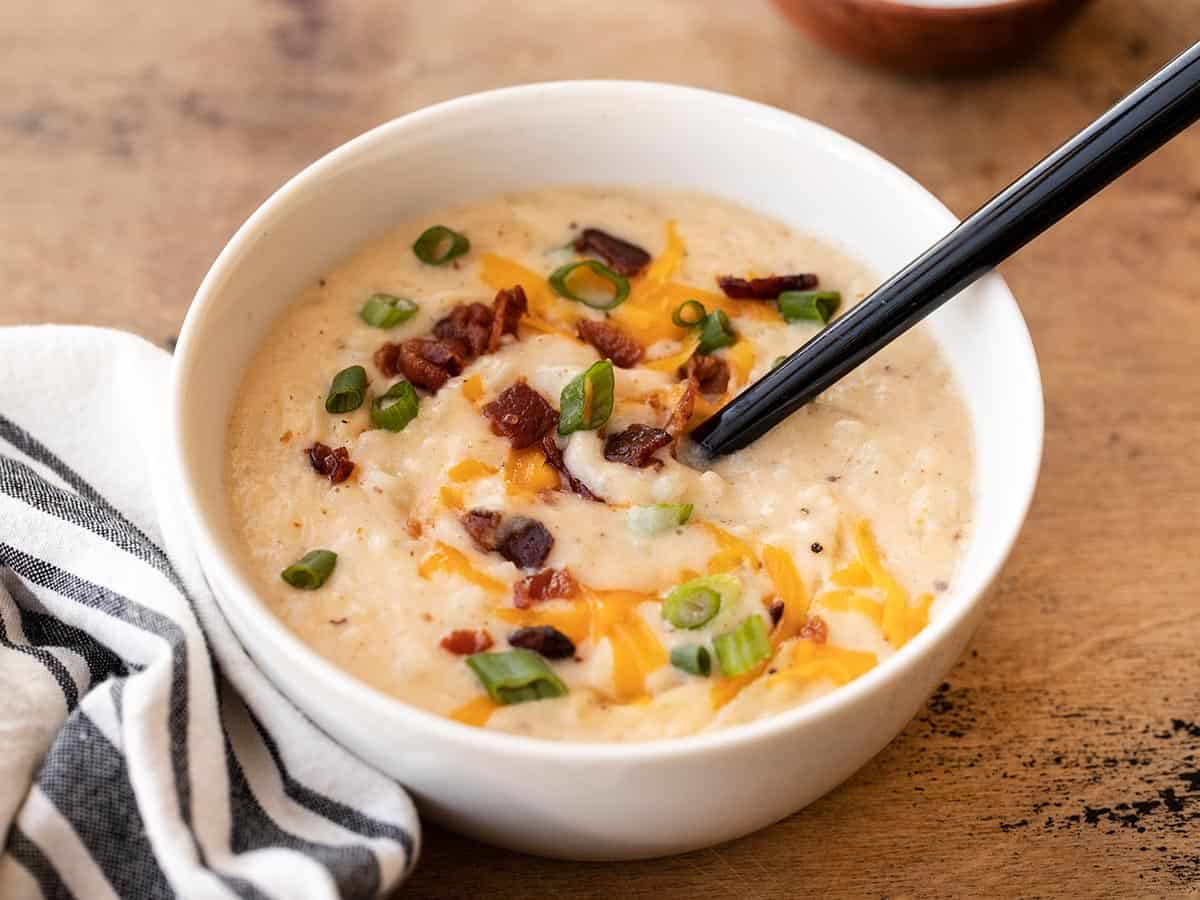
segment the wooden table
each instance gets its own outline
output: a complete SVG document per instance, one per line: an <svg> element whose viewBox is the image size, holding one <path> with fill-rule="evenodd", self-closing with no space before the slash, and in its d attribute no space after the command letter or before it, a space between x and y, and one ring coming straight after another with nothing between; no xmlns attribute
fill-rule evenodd
<svg viewBox="0 0 1200 900"><path fill-rule="evenodd" d="M1040 351L1047 397L1047 442L1041 487L1028 524L973 647L906 732L845 785L788 821L732 844L674 859L622 865L580 865L515 856L428 828L424 859L406 897L671 897L704 894L741 898L974 896L1005 897L1200 897L1200 594L1188 584L1200 561L1200 293L1200 134L1197 130L1174 143L1005 266ZM624 77L684 82L727 91L796 111L847 133L904 167L960 213L966 213L1200 33L1200 4L1178 0L1100 0L1069 33L1021 68L979 80L912 81L854 67L804 42L763 3L550 0L512 5L460 0L402 4L391 0L222 0L173 5L120 0L7 0L0 40L0 322L85 322L127 328L167 345L209 263L238 224L284 179L327 150L382 120L454 95L505 84L573 77Z"/></svg>

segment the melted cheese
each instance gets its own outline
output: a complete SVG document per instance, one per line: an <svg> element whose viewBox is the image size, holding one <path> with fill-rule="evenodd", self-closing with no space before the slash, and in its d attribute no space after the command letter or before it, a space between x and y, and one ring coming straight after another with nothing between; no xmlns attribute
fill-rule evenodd
<svg viewBox="0 0 1200 900"><path fill-rule="evenodd" d="M510 589L508 585L481 572L472 565L464 553L439 541L436 543L434 551L422 561L418 569L419 576L427 580L436 574L446 574L462 579L492 594L506 595Z"/></svg>

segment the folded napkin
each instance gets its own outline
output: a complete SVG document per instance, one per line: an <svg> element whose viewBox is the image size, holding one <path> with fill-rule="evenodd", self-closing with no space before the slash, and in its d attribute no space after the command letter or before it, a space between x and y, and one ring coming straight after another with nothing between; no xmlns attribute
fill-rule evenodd
<svg viewBox="0 0 1200 900"><path fill-rule="evenodd" d="M42 326L0 329L0 847L0 898L111 898L367 898L387 895L416 861L419 832L413 805L400 787L337 745L266 682L231 632L204 581L169 493L165 467L167 354L134 336L92 328Z"/></svg>

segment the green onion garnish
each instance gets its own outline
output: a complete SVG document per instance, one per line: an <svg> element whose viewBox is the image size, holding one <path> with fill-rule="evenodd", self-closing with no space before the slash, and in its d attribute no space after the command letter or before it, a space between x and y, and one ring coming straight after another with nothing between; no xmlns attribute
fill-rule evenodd
<svg viewBox="0 0 1200 900"><path fill-rule="evenodd" d="M704 645L690 644L674 647L670 653L670 662L676 668L693 675L708 677L711 672L711 656Z"/></svg>
<svg viewBox="0 0 1200 900"><path fill-rule="evenodd" d="M494 701L505 705L565 696L568 688L555 674L542 657L532 651L524 649L516 649L508 651L472 654L466 661Z"/></svg>
<svg viewBox="0 0 1200 900"><path fill-rule="evenodd" d="M330 389L325 401L326 411L332 413L346 413L357 409L363 404L367 381L365 368L356 364L337 373L332 380Z"/></svg>
<svg viewBox="0 0 1200 900"><path fill-rule="evenodd" d="M372 403L371 412L372 421L377 427L394 432L402 431L418 414L419 402L415 389L408 381L402 379L394 384L383 394L376 397Z"/></svg>
<svg viewBox="0 0 1200 900"><path fill-rule="evenodd" d="M771 651L766 624L761 616L754 614L744 620L733 630L720 635L714 639L713 645L722 674L731 677L743 674L770 657Z"/></svg>
<svg viewBox="0 0 1200 900"><path fill-rule="evenodd" d="M781 293L777 299L778 308L784 320L790 323L798 321L817 321L826 325L841 304L841 294L837 291L813 291L790 291Z"/></svg>
<svg viewBox="0 0 1200 900"><path fill-rule="evenodd" d="M560 395L560 414L558 424L558 434L567 435L582 430L595 430L607 422L613 410L615 385L613 363L606 359L595 363L565 386Z"/></svg>
<svg viewBox="0 0 1200 900"><path fill-rule="evenodd" d="M672 312L672 323L679 327L689 328L701 325L707 316L707 310L699 300L690 299L685 301Z"/></svg>
<svg viewBox="0 0 1200 900"><path fill-rule="evenodd" d="M548 280L551 287L562 297L588 306L595 309L606 310L612 309L624 302L630 291L629 280L597 261L591 259L566 264L558 268L550 275ZM569 278L579 269L585 269L611 285L611 293L607 295L583 294L576 294L567 284Z"/></svg>
<svg viewBox="0 0 1200 900"><path fill-rule="evenodd" d="M650 506L631 507L628 514L628 523L631 530L637 534L648 535L659 534L685 524L693 511L693 504L669 504L663 503Z"/></svg>
<svg viewBox="0 0 1200 900"><path fill-rule="evenodd" d="M700 341L697 352L701 354L708 354L719 348L732 345L736 339L729 316L722 310L715 310L706 316L701 326Z"/></svg>
<svg viewBox="0 0 1200 900"><path fill-rule="evenodd" d="M383 293L376 293L369 298L360 310L360 318L369 325L383 329L389 329L413 317L418 309L418 305L411 299Z"/></svg>
<svg viewBox="0 0 1200 900"><path fill-rule="evenodd" d="M421 262L431 265L441 266L468 252L470 248L469 238L443 225L435 225L425 230L412 245L413 252Z"/></svg>
<svg viewBox="0 0 1200 900"><path fill-rule="evenodd" d="M740 582L731 575L722 574L698 577L675 587L664 599L662 607L662 616L677 628L692 629L700 627L713 619L721 609L722 603L731 604L739 599L741 590Z"/></svg>
<svg viewBox="0 0 1200 900"><path fill-rule="evenodd" d="M304 590L315 590L323 585L335 567L337 556L333 551L318 549L305 554L301 559L281 571L281 578L293 587Z"/></svg>

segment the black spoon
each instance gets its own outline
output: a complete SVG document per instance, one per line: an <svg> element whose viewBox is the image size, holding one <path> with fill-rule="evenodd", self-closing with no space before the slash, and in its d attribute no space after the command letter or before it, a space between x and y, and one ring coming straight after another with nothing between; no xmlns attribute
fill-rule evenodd
<svg viewBox="0 0 1200 900"><path fill-rule="evenodd" d="M909 265L890 278L859 305L802 346L785 361L696 428L690 439L705 456L723 455L745 447L808 402L1136 164L1200 118L1200 43L1195 43L1094 122L1024 174Z"/></svg>

